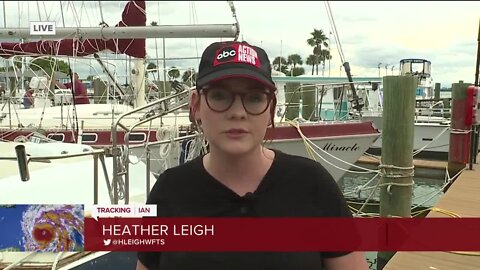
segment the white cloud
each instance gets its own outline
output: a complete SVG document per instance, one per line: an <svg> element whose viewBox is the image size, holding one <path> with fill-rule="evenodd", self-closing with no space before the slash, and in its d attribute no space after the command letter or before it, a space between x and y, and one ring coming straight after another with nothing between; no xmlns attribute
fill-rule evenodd
<svg viewBox="0 0 480 270"><path fill-rule="evenodd" d="M404 2L400 1L368 2L331 1L330 4L346 60L350 62L353 74L359 76L378 76L378 63L388 64L388 68L381 67L381 75L392 74L391 67L396 66L392 72L398 72L399 61L404 58L422 58L432 61L432 75L435 81L447 86L459 80L470 81L474 79L480 3L473 1L426 1ZM254 44L263 46L272 59L281 54L285 56L296 53L306 58L313 50L305 43L314 28L321 29L328 35L331 29L323 1L238 1L234 2L241 32L240 37ZM147 25L154 21L167 25L186 24L234 23L232 14L226 1L177 2L173 1L146 1ZM102 1L102 13L98 6L98 1L67 1L73 5L63 6L66 25L76 25L75 17L79 18L84 26L96 26L102 19L112 26L119 21L125 1ZM8 26L28 25L28 21L39 17L37 3L40 7L42 17L54 19L61 23L60 2L35 1L21 2L6 1L6 18ZM199 56L207 45L216 39L168 39L166 43L166 57L192 57ZM330 64L332 76L345 76L339 68L342 64L339 58L337 46L332 37L331 52L333 58ZM167 66L177 65L197 66L198 60L168 61ZM149 57L156 57L154 38L147 41ZM157 39L158 57L163 55L162 39ZM310 66L305 66L306 72L310 70Z"/></svg>

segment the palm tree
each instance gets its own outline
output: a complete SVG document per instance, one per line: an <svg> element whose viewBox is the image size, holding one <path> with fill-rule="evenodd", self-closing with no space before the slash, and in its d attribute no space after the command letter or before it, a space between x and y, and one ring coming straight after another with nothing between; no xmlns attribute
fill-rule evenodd
<svg viewBox="0 0 480 270"><path fill-rule="evenodd" d="M293 54L288 56L288 61L287 59L288 64L293 65L293 69L296 68L296 65L302 65L303 63L303 61L300 55L298 54Z"/></svg>
<svg viewBox="0 0 480 270"><path fill-rule="evenodd" d="M320 30L314 29L314 31L310 33L313 36L307 40L308 45L309 45L313 47L313 53L316 57L315 62L317 74L318 76L318 64L320 63L321 57L320 57L322 50L322 46L327 47L329 46L327 42L328 41L328 37L323 33L323 30Z"/></svg>
<svg viewBox="0 0 480 270"><path fill-rule="evenodd" d="M288 61L283 57L277 56L273 61L273 66L274 70L280 71L284 73L287 73Z"/></svg>
<svg viewBox="0 0 480 270"><path fill-rule="evenodd" d="M292 76L297 76L305 74L305 69L302 67L296 67L292 68L291 72Z"/></svg>
<svg viewBox="0 0 480 270"><path fill-rule="evenodd" d="M293 55L289 55L287 59L287 62L290 67L290 75L293 76L294 69L295 69L297 65L299 65L303 64L303 62L301 56L297 54L291 54Z"/></svg>
<svg viewBox="0 0 480 270"><path fill-rule="evenodd" d="M322 76L324 76L325 66L325 61L327 60L331 60L332 58L332 57L329 50L326 49L322 49L320 53L320 59L322 63Z"/></svg>
<svg viewBox="0 0 480 270"><path fill-rule="evenodd" d="M189 83L190 86L194 86L196 82L197 75L198 75L195 71L195 69L191 68L190 68L183 73L182 77L182 81L186 83Z"/></svg>
<svg viewBox="0 0 480 270"><path fill-rule="evenodd" d="M310 55L309 55L306 61L307 66L308 65L311 65L312 67L312 75L314 75L314 69L316 62L316 56L312 54Z"/></svg>
<svg viewBox="0 0 480 270"><path fill-rule="evenodd" d="M180 71L174 66L172 66L168 72L169 73L167 73L170 79L170 80L174 80L179 77L180 77Z"/></svg>
<svg viewBox="0 0 480 270"><path fill-rule="evenodd" d="M146 74L148 75L149 72L152 73L154 81L155 79L156 81L154 74L157 68L157 65L155 63L151 62L149 62L147 66Z"/></svg>

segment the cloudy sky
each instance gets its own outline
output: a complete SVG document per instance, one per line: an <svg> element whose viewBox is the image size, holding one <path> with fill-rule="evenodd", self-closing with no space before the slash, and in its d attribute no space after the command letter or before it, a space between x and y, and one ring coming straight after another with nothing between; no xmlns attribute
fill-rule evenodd
<svg viewBox="0 0 480 270"><path fill-rule="evenodd" d="M374 76L397 75L400 60L404 58L423 58L432 62L432 76L435 82L439 82L444 86L449 87L451 83L461 81L474 82L480 15L480 2L476 1L427 1L403 2L399 1L367 2L330 1L330 6L345 59L349 62L354 76ZM305 59L313 51L306 42L314 28L323 30L331 40L330 45L333 58L325 67L324 76L344 76L338 51L339 45L334 40L324 1L276 1L272 2L252 1L234 1L236 12L240 25L240 38L265 48L271 59L279 55L299 54ZM147 6L147 25L154 20L161 25L196 24L230 24L234 22L233 16L227 1L196 2L148 1ZM75 16L82 26L97 26L102 18L108 25L115 25L119 20L126 1L101 1L101 9L96 1L62 1L66 26L76 25ZM0 25L6 23L7 27L28 27L28 21L40 19L57 20L57 27L63 25L60 9L60 1L45 2L41 1L5 1L5 12L0 15ZM166 58L198 57L209 43L219 39L165 39ZM162 39L147 39L149 61L157 62L154 58L163 56ZM77 66L82 78L90 73L101 72L95 64L88 61ZM198 60L169 60L165 65L186 68L198 66ZM111 66L117 66L117 74L124 73L126 60L110 60ZM303 65L307 72L311 72L311 66ZM116 59L125 59L118 55Z"/></svg>

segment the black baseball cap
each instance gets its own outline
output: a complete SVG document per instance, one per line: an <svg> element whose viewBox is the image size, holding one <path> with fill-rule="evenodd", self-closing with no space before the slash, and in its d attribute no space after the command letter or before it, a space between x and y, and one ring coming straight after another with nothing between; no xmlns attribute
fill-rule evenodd
<svg viewBox="0 0 480 270"><path fill-rule="evenodd" d="M252 45L244 41L228 41L224 42L215 42L209 45L204 51L200 62L198 75L196 83L197 90L213 82L227 78L238 77L246 78L254 80L262 84L272 91L277 90L271 76L271 65L267 54L262 48Z"/></svg>

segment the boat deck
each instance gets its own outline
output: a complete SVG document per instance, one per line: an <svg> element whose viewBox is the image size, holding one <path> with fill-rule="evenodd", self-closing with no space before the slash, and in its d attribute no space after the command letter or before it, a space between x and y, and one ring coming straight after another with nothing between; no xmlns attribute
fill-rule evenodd
<svg viewBox="0 0 480 270"><path fill-rule="evenodd" d="M464 253L465 254L446 252L397 252L383 269L385 270L404 269L414 270L419 269L430 269L455 270L459 269L466 270L476 270L480 269L480 252ZM480 165L475 163L472 170L464 170L461 174L449 188L445 194L440 199L435 207L450 211L457 214L462 217L480 217ZM444 214L432 211L426 217L445 217ZM477 159L480 160L480 154Z"/></svg>

